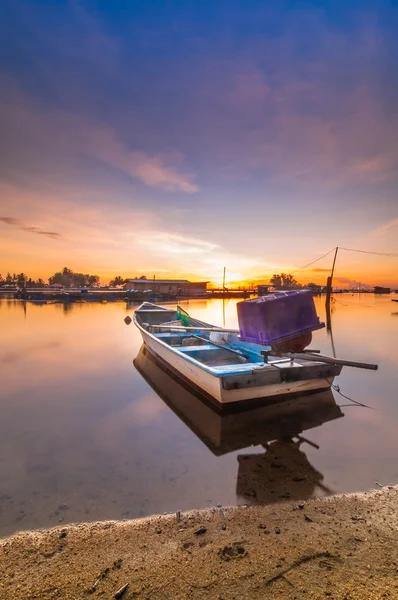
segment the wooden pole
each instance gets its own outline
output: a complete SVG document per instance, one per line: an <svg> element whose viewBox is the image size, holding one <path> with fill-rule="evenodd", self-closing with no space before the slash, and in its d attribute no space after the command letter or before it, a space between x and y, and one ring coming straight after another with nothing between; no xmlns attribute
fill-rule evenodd
<svg viewBox="0 0 398 600"><path fill-rule="evenodd" d="M332 291L333 278L336 260L338 251L338 247L336 247L334 257L331 274L327 279L326 302L326 311L327 331L331 333L331 322L330 303Z"/></svg>
<svg viewBox="0 0 398 600"><path fill-rule="evenodd" d="M326 300L326 320L327 330L330 334L331 330L331 319L330 304L332 285L332 281L330 275L327 279Z"/></svg>
<svg viewBox="0 0 398 600"><path fill-rule="evenodd" d="M312 355L308 353L282 353L281 356L294 360L295 358L300 359L311 360L311 357L314 361L328 364L337 365L347 366L366 369L373 370L377 370L379 365L372 364L353 361L349 361L320 355Z"/></svg>
<svg viewBox="0 0 398 600"><path fill-rule="evenodd" d="M331 274L327 279L327 297L326 301L328 302L329 301L330 303L330 297L332 290L333 277L334 273L335 265L338 251L338 247L336 247L334 257L331 273Z"/></svg>
<svg viewBox="0 0 398 600"><path fill-rule="evenodd" d="M168 325L162 325L150 324L150 327L156 329L160 329L180 331L209 331L230 333L234 333L239 334L239 329L227 328L216 327L190 326Z"/></svg>
<svg viewBox="0 0 398 600"><path fill-rule="evenodd" d="M333 280L334 271L337 255L338 251L338 247L336 247L333 263L332 267L331 276L331 280Z"/></svg>

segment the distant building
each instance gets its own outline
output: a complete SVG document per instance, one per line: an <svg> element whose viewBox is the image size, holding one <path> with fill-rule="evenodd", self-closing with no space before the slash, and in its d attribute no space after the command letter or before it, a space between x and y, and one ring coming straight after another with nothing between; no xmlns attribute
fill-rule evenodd
<svg viewBox="0 0 398 600"><path fill-rule="evenodd" d="M269 285L259 285L258 284L257 289L258 296L263 296L267 295L270 291L270 288L274 289L273 288L273 286Z"/></svg>
<svg viewBox="0 0 398 600"><path fill-rule="evenodd" d="M64 288L64 286L62 284L58 283L52 283L54 284L49 284L48 287L50 289L56 289L60 290Z"/></svg>
<svg viewBox="0 0 398 600"><path fill-rule="evenodd" d="M379 286L375 286L374 291L375 294L390 294L391 290L390 288L386 287Z"/></svg>
<svg viewBox="0 0 398 600"><path fill-rule="evenodd" d="M314 295L321 294L324 290L324 286L319 285L314 283L310 283L306 286L306 289L308 289L312 291Z"/></svg>
<svg viewBox="0 0 398 600"><path fill-rule="evenodd" d="M187 280L145 279L128 279L125 287L126 291L133 291L146 292L151 291L155 294L162 294L174 296L192 296L205 295L207 290L207 282L191 282Z"/></svg>

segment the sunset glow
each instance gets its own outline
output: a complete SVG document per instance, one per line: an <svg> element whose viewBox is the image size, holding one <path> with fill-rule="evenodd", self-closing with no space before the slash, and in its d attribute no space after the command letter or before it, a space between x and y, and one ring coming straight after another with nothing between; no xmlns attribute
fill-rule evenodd
<svg viewBox="0 0 398 600"><path fill-rule="evenodd" d="M384 256L340 251L336 267L335 285L345 287L384 285L398 288L398 171L397 72L397 9L390 4L363 2L353 5L309 2L301 10L276 2L160 3L157 8L146 2L31 3L25 0L5 3L7 26L2 37L6 46L0 69L1 160L0 165L0 274L23 271L33 277L47 277L64 266L98 275L104 284L116 275L208 280L220 286L225 266L229 285L265 282L276 272L292 272L301 283L325 283L332 264L332 253L307 269L298 269L338 246L396 255Z"/></svg>

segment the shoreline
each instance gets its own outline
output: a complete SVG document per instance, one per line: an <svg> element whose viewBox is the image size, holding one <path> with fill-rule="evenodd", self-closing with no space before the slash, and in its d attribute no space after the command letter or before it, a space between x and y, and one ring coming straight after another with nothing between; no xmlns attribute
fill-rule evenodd
<svg viewBox="0 0 398 600"><path fill-rule="evenodd" d="M390 486L379 491L319 498L296 503L289 502L262 506L217 508L166 515L157 515L136 520L86 523L35 531L19 532L0 540L0 598L17 600L38 598L42 599L113 598L118 591L123 599L206 598L214 600L280 598L332 598L342 600L398 598L398 487Z"/></svg>

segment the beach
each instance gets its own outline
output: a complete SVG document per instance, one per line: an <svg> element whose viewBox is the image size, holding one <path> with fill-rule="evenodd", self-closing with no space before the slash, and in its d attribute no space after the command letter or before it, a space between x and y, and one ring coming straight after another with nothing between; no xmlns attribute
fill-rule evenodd
<svg viewBox="0 0 398 600"><path fill-rule="evenodd" d="M305 598L332 598L342 600L398 598L398 518L397 513L398 487L389 486L378 491L256 507L216 507L206 510L162 515L136 520L97 522L18 533L0 541L0 598L18 600L39 598L43 600L90 598L156 599L203 598L214 600L280 598L291 600Z"/></svg>

